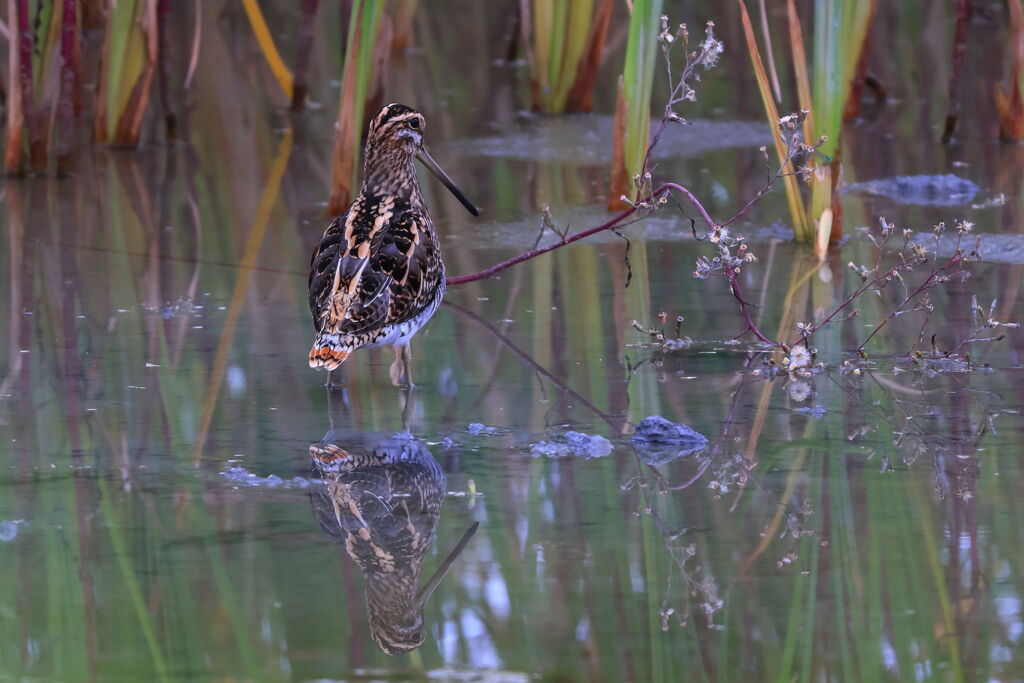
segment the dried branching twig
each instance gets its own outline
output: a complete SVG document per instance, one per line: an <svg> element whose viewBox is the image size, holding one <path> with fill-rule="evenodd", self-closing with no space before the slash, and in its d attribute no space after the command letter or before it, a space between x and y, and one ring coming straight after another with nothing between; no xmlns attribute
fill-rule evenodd
<svg viewBox="0 0 1024 683"><path fill-rule="evenodd" d="M728 219L717 222L690 189L671 181L654 185L650 163L654 150L669 125L688 123L674 108L697 97L692 84L699 81L701 72L715 67L724 45L713 35L714 22L708 22L704 39L694 51L687 52L682 70L676 76L672 64L672 47L679 42L689 48L689 34L684 23L671 33L667 17L662 17L662 31L659 36L670 92L660 124L652 134L640 172L633 178L636 189L635 199L621 198L629 207L599 225L570 234L568 229L559 229L545 208L543 228L552 230L561 239L545 246L539 246L541 235L530 250L473 274L447 278L448 285L458 285L488 278L512 266L566 246L600 232L611 230L622 236L619 229L648 217L672 200L690 220L693 236L714 246L715 254L697 258L694 276L700 280L716 274L725 277L746 325L735 339L751 334L764 344L780 346L789 352L791 346L804 343L817 331L836 320L847 320L860 314L852 305L867 291L878 292L894 281L904 285L905 297L856 348L861 355L869 342L896 317L912 312L933 310L927 293L935 287L970 275L963 265L978 256L978 243L968 251L962 244L974 225L967 221L956 222L957 237L952 256L941 261L938 256L939 239L946 229L942 222L935 227L935 257L930 257L922 245L911 240L911 230L903 230L903 245L894 250L887 250L896 226L881 219L881 240L870 234L867 238L878 248L875 263L870 267L850 263L848 267L860 277L862 283L817 322L797 323L797 338L789 342L772 339L760 329L750 312L753 305L746 299L739 278L745 265L758 261L744 237L728 229L768 194L779 180L795 176L806 181L811 168L807 163L825 141L824 137L810 144L804 139L804 123L810 112L805 110L778 119L778 144L784 152L781 165L767 176L763 186ZM949 357L975 341L994 341L1003 337L989 332L997 327L1017 327L1016 323L998 322L989 314L970 336L945 355ZM933 267L921 283L912 288L903 277L929 261ZM678 195L691 205L708 229L699 233L695 222L676 199ZM634 322L636 328L656 336L656 332ZM766 147L761 148L765 163L769 164ZM927 315L917 339L923 339Z"/></svg>
<svg viewBox="0 0 1024 683"><path fill-rule="evenodd" d="M673 191L683 195L695 208L710 228L714 228L717 224L697 198L686 188L675 183L664 183L654 189L649 168L651 155L665 129L672 123L687 123L673 108L679 104L696 99L696 92L689 84L699 79L699 71L714 68L723 50L723 44L714 37L712 21L708 23L704 40L695 51L688 53L678 79L673 74L671 62L671 49L678 40L687 48L689 36L685 24L680 26L674 34L668 31L668 17L662 17L662 33L659 38L665 58L670 88L670 94L662 121L650 139L646 153L642 172L633 178L638 191L633 201L623 198L630 207L600 225L570 235L566 232L555 230L563 237L559 242L543 247L535 248L474 274L448 278L447 285L458 285L491 277L505 269L590 236L596 233L623 227L626 220L636 215L637 219L646 217L665 204ZM725 224L736 220L750 209L756 201L747 204ZM768 188L764 188L757 196L759 200L766 194Z"/></svg>

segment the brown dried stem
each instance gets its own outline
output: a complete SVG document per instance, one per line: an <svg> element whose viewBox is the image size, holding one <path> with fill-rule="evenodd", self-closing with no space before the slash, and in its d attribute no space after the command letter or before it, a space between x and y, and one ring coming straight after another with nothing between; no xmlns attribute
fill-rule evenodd
<svg viewBox="0 0 1024 683"><path fill-rule="evenodd" d="M75 69L75 47L77 30L76 13L76 0L64 0L61 18L61 29L60 50L61 58L57 134L57 162L59 171L66 171L70 163L72 140L74 132L74 93L76 76Z"/></svg>
<svg viewBox="0 0 1024 683"><path fill-rule="evenodd" d="M7 104L7 129L4 170L7 175L19 174L22 170L22 161L24 141L23 133L24 123L23 95L20 76L20 32L14 28L18 25L16 0L8 0L8 24L10 31L8 66L8 74L9 90Z"/></svg>
<svg viewBox="0 0 1024 683"><path fill-rule="evenodd" d="M299 112L304 108L308 93L308 86L307 79L314 36L316 16L319 0L303 0L298 35L298 44L293 75L293 82L291 108L291 112Z"/></svg>
<svg viewBox="0 0 1024 683"><path fill-rule="evenodd" d="M17 0L17 24L11 26L12 35L16 31L18 35L17 41L19 52L18 58L20 86L22 99L21 104L28 135L31 167L36 171L44 171L46 163L46 148L41 136L40 121L35 109L35 100L32 69L33 37L29 22L29 12L27 0Z"/></svg>
<svg viewBox="0 0 1024 683"><path fill-rule="evenodd" d="M171 82L171 58L168 31L168 24L170 17L170 5L169 0L159 0L156 19L157 31L157 54L159 73L159 94L164 115L166 136L168 141L175 141L177 137L177 120L171 100L170 90Z"/></svg>
<svg viewBox="0 0 1024 683"><path fill-rule="evenodd" d="M957 19L954 37L951 61L952 68L948 88L949 109L945 120L944 131L941 139L944 144L948 144L955 133L959 120L961 108L962 75L966 52L966 35L971 13L970 0L957 0Z"/></svg>

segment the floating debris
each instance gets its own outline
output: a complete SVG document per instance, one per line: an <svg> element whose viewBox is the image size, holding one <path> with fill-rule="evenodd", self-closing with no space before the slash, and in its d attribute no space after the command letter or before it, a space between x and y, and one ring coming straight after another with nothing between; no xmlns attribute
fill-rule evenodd
<svg viewBox="0 0 1024 683"><path fill-rule="evenodd" d="M466 428L467 432L472 435L496 435L502 433L498 428L485 425L481 423L470 423Z"/></svg>
<svg viewBox="0 0 1024 683"><path fill-rule="evenodd" d="M186 298L180 298L173 302L167 302L160 306L152 306L142 305L143 310L147 313L157 315L166 320L181 316L192 316L195 312L203 307L195 305L192 299Z"/></svg>
<svg viewBox="0 0 1024 683"><path fill-rule="evenodd" d="M951 257L956 247L970 251L978 241L980 260L987 263L1024 264L1024 236L1017 234L974 233L969 241L958 239L958 234L942 234L937 243L933 232L920 232L913 235L912 240L916 242L927 252L943 258Z"/></svg>
<svg viewBox="0 0 1024 683"><path fill-rule="evenodd" d="M608 439L600 435L591 435L579 432L570 431L565 434L566 443L578 454L588 457L604 457L610 454L612 449L612 444Z"/></svg>
<svg viewBox="0 0 1024 683"><path fill-rule="evenodd" d="M938 206L955 206L969 204L982 188L970 181L951 174L937 175L897 176L848 185L845 190L886 197L900 204Z"/></svg>
<svg viewBox="0 0 1024 683"><path fill-rule="evenodd" d="M241 486L292 489L303 489L308 487L310 483L308 479L297 476L290 479L284 479L274 473L266 477L261 477L250 472L245 467L235 466L219 474L235 484Z"/></svg>
<svg viewBox="0 0 1024 683"><path fill-rule="evenodd" d="M1006 197L1004 193L998 193L997 195L977 203L970 204L972 209L981 209L993 207L1002 206L1006 204Z"/></svg>
<svg viewBox="0 0 1024 683"><path fill-rule="evenodd" d="M706 437L685 425L674 423L660 416L655 415L646 418L637 424L631 440L638 455L644 463L651 465L660 465L675 459L703 450L707 445L708 441Z"/></svg>
<svg viewBox="0 0 1024 683"><path fill-rule="evenodd" d="M971 371L972 365L967 361L963 359L954 357L946 358L927 358L923 361L925 370L932 376L953 373L965 373Z"/></svg>
<svg viewBox="0 0 1024 683"><path fill-rule="evenodd" d="M828 411L820 405L817 405L813 407L807 407L807 406L794 409L792 412L800 414L806 414L816 419L821 419Z"/></svg>
<svg viewBox="0 0 1024 683"><path fill-rule="evenodd" d="M647 417L637 424L634 433L631 438L635 442L643 442L655 444L691 444L695 443L706 444L708 440L705 436L685 425L674 423L660 416L655 415Z"/></svg>
<svg viewBox="0 0 1024 683"><path fill-rule="evenodd" d="M532 445L530 451L531 457L559 458L573 456L587 459L605 457L611 454L612 444L608 439L600 435L592 435L574 431L568 431L559 441L542 441Z"/></svg>
<svg viewBox="0 0 1024 683"><path fill-rule="evenodd" d="M568 457L571 453L567 444L546 441L542 441L532 445L530 451L530 455L535 458L557 458Z"/></svg>

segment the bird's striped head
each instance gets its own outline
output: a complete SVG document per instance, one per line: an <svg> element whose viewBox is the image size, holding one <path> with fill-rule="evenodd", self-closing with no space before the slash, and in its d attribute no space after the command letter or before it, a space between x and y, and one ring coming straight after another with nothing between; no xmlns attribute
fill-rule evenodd
<svg viewBox="0 0 1024 683"><path fill-rule="evenodd" d="M402 104L392 103L381 108L371 121L368 131L364 169L364 183L382 193L396 192L402 188L412 188L413 196L420 196L415 174L411 169L411 158L416 157L438 178L472 215L479 215L478 211L428 153L423 143L423 133L426 127L426 121L422 114L412 108Z"/></svg>
<svg viewBox="0 0 1024 683"><path fill-rule="evenodd" d="M383 106L370 123L367 140L367 151L379 154L402 154L413 156L421 152L423 141L422 134L426 127L425 119L421 113L405 105L394 103Z"/></svg>

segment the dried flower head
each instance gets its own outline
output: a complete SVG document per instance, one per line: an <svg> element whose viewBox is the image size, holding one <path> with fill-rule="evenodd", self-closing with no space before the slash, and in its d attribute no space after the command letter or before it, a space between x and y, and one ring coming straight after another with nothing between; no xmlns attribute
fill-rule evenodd
<svg viewBox="0 0 1024 683"><path fill-rule="evenodd" d="M724 44L714 36L714 22L708 20L706 28L706 35L705 40L701 43L700 62L705 69L710 69L716 66L720 57L724 50Z"/></svg>
<svg viewBox="0 0 1024 683"><path fill-rule="evenodd" d="M675 40L675 36L669 31L668 17L665 15L661 15L661 31L659 35L659 39L665 46L671 45Z"/></svg>

